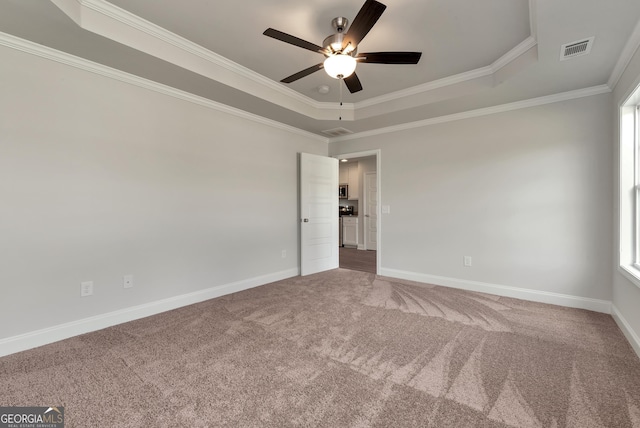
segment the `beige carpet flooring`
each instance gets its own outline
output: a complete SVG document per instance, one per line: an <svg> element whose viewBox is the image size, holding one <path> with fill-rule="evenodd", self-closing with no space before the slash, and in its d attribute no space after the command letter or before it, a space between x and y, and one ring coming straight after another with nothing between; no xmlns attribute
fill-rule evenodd
<svg viewBox="0 0 640 428"><path fill-rule="evenodd" d="M378 277L368 273L339 269L307 277L293 278L70 339L0 359L0 405L43 406L64 405L67 427L581 427L640 427L640 361L610 316L596 313Z"/></svg>

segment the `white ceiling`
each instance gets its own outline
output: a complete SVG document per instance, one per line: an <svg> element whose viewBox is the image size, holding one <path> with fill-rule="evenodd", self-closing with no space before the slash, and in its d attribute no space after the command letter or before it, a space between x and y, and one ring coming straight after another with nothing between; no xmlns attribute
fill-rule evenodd
<svg viewBox="0 0 640 428"><path fill-rule="evenodd" d="M365 65L358 66L358 73L366 90L348 98L350 102L360 101L489 65L530 36L528 0L485 0L481 1L453 0L409 1L391 1L381 18L359 46L359 52L394 51L423 51L423 59L417 66ZM324 38L332 34L331 21L335 16L345 16L351 21L365 1L319 0L302 2L298 0L244 0L241 7L235 6L240 2L165 2L168 6L158 7L156 2L145 0L113 0L112 3L167 29L260 74L276 81L322 61L324 56L260 35L266 28L271 27L320 45ZM335 93L338 83L324 73L316 72L313 76L293 83L289 87L319 101L327 101L331 96L321 96L316 89L320 84L329 84Z"/></svg>
<svg viewBox="0 0 640 428"><path fill-rule="evenodd" d="M627 55L634 52L639 36L640 2L636 0L382 0L388 8L358 48L359 52L396 51L423 51L419 65L358 64L357 72L364 89L352 95L343 87L344 107L339 111L339 81L332 79L322 70L286 86L278 80L322 61L323 56L262 35L269 26L319 45L332 31L330 20L339 15L352 20L365 0L245 0L237 2L132 0L3 0L0 4L0 31L269 119L313 133L339 127L358 133L489 107L567 92L613 84ZM594 36L595 40L591 54L560 62L560 45ZM319 94L319 85L330 85L329 94Z"/></svg>

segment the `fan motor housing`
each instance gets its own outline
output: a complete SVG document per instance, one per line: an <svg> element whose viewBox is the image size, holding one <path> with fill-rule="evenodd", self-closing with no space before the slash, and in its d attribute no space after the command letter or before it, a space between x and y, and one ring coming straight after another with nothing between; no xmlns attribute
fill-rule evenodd
<svg viewBox="0 0 640 428"><path fill-rule="evenodd" d="M331 35L324 39L322 46L331 53L342 53L353 55L355 54L355 49L346 50L343 52L343 41L346 28L349 22L348 18L342 17L335 17L331 22L331 24L336 33Z"/></svg>
<svg viewBox="0 0 640 428"><path fill-rule="evenodd" d="M330 52L334 53L338 52L342 50L342 42L344 37L342 33L338 33L331 35L324 39L323 43L323 47Z"/></svg>

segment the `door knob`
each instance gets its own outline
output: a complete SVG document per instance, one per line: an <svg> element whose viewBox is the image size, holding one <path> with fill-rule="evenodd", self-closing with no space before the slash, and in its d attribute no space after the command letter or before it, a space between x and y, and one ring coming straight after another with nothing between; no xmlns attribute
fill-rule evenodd
<svg viewBox="0 0 640 428"><path fill-rule="evenodd" d="M308 218L304 218L303 221L303 222L308 223L309 221L309 219Z"/></svg>

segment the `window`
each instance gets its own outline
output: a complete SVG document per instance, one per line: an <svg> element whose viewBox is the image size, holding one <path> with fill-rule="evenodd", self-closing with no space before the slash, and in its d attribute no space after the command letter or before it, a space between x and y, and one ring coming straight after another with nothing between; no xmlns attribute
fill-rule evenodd
<svg viewBox="0 0 640 428"><path fill-rule="evenodd" d="M620 149L619 170L620 174L619 185L619 241L620 245L619 260L620 271L633 282L640 287L640 87L638 87L621 107L620 112Z"/></svg>
<svg viewBox="0 0 640 428"><path fill-rule="evenodd" d="M634 238L633 249L633 265L635 269L640 270L640 187L640 154L640 133L639 118L640 106L636 105L634 108L634 130L633 134L634 138L633 147L633 171L634 175L633 182L633 188L632 192L634 200L633 213Z"/></svg>

